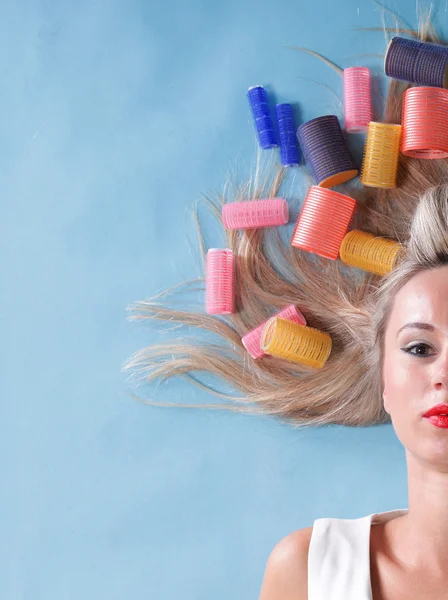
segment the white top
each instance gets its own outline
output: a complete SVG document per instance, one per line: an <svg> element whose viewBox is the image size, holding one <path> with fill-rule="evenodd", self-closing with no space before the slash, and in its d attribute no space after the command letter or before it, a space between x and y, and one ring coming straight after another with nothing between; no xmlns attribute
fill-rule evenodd
<svg viewBox="0 0 448 600"><path fill-rule="evenodd" d="M407 513L407 509L397 509L391 511L376 513L357 519L322 518L314 521L308 556L308 600L372 600L372 595L370 569L370 536L371 526L375 524L388 521Z"/></svg>

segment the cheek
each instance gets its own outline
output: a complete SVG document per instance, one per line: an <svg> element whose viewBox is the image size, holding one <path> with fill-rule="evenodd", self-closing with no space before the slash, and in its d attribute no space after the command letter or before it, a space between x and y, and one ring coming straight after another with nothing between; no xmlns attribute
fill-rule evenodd
<svg viewBox="0 0 448 600"><path fill-rule="evenodd" d="M413 372L402 365L396 363L387 367L384 372L384 387L388 394L393 397L400 396L401 393L408 390L412 385L412 380Z"/></svg>
<svg viewBox="0 0 448 600"><path fill-rule="evenodd" d="M398 438L407 449L415 449L416 442L420 437L419 433L421 424L419 414L422 407L422 399L425 395L425 389L427 381L427 374L426 369L423 365L404 356L395 356L393 360L386 361L383 369L384 385L384 405L386 410L390 415L393 426Z"/></svg>
<svg viewBox="0 0 448 600"><path fill-rule="evenodd" d="M426 374L424 367L417 362L410 360L406 355L394 356L393 360L386 360L384 366L383 372L385 403L386 410L398 418L402 408L412 411L413 405L418 405L421 400L421 395L425 386Z"/></svg>

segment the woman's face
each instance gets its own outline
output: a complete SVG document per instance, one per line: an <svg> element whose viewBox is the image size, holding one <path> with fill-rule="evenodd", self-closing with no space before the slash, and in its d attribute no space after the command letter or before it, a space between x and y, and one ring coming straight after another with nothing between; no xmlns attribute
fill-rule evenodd
<svg viewBox="0 0 448 600"><path fill-rule="evenodd" d="M415 276L397 293L394 305L386 330L383 363L384 407L389 414L398 437L406 449L417 458L426 462L442 464L448 468L448 429L437 427L422 415L432 407L440 403L446 403L448 412L448 265L434 269L425 271ZM418 326L408 326L414 323L425 324Z"/></svg>

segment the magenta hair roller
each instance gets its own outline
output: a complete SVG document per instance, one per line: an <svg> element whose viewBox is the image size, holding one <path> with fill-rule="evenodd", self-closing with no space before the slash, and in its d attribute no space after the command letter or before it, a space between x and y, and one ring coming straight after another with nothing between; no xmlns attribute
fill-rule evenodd
<svg viewBox="0 0 448 600"><path fill-rule="evenodd" d="M209 314L229 314L233 312L234 308L234 258L232 250L228 249L224 249L210 248L207 253L206 260L206 312Z"/></svg>
<svg viewBox="0 0 448 600"><path fill-rule="evenodd" d="M274 198L241 202L236 202L224 204L222 211L222 217L225 228L229 230L251 228L258 228L281 225L287 223L289 218L289 211L287 201L281 198Z"/></svg>
<svg viewBox="0 0 448 600"><path fill-rule="evenodd" d="M266 355L261 346L261 340L264 328L267 322L266 320L262 324L251 330L242 337L242 343L251 356L256 359ZM272 316L283 318L301 325L305 326L306 322L305 318L299 309L294 305L289 305L274 315Z"/></svg>

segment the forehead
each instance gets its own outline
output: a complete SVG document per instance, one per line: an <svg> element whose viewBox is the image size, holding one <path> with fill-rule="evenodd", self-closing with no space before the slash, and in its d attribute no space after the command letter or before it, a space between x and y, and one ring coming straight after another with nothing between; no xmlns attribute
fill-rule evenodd
<svg viewBox="0 0 448 600"><path fill-rule="evenodd" d="M444 266L434 269L424 271L416 275L405 284L396 295L394 305L390 317L390 326L395 329L410 321L419 321L430 322L436 326L448 327L448 265Z"/></svg>

